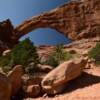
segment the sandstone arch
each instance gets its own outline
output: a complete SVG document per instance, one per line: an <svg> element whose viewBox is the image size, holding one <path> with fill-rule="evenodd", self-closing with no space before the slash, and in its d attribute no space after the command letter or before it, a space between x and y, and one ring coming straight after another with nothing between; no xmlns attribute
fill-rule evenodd
<svg viewBox="0 0 100 100"><path fill-rule="evenodd" d="M35 29L42 27L47 27L55 29L59 32L63 34L67 37L73 40L84 38L93 37L99 34L100 36L100 0L82 0L78 1L72 1L62 6L50 11L50 12L45 13L38 16L34 16L31 18L25 21L16 27L15 30L16 37L18 38L34 30Z"/></svg>
<svg viewBox="0 0 100 100"><path fill-rule="evenodd" d="M20 38L26 34L27 34L32 31L38 28L45 27L56 29L57 31L61 33L67 37L72 40L75 40L84 38L88 38L93 37L100 36L100 0L78 0L80 1L74 0L75 1L71 0L72 1L59 7L46 13L44 13L38 16L34 16L31 18L26 20L16 27L14 29L11 24L12 23L5 23L9 25L8 26L7 28L4 21L4 25L2 24L0 24L0 40L1 40L9 46L12 46L18 42L19 38ZM12 27L10 31L3 31L6 30L8 28L9 28L10 25ZM2 38L2 35L6 36L7 38L8 39ZM3 25L3 29L2 27ZM4 35L5 34L7 35Z"/></svg>

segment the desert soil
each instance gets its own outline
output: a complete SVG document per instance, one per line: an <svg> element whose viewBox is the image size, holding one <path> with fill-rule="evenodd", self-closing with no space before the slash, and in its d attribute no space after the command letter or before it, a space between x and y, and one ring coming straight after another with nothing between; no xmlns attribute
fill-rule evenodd
<svg viewBox="0 0 100 100"><path fill-rule="evenodd" d="M48 97L48 96L32 99L30 98L26 99L23 100L100 100L100 67L94 67L96 68L86 69L85 69L82 75L76 79L70 82L66 85L66 89L64 93L57 95L54 97Z"/></svg>

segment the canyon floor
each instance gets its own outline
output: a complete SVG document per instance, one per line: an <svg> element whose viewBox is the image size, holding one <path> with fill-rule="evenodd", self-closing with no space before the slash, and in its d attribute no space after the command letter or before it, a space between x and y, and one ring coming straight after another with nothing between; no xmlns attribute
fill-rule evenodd
<svg viewBox="0 0 100 100"><path fill-rule="evenodd" d="M65 92L59 95L57 95L54 97L50 97L46 96L38 98L32 99L31 98L25 99L23 100L100 100L100 67L95 67L97 68L85 69L84 71L82 75L83 76L81 76L78 78L70 82L66 87L66 88Z"/></svg>
<svg viewBox="0 0 100 100"><path fill-rule="evenodd" d="M66 85L66 91L65 89L64 93L57 95L53 97L50 97L45 94L44 96L38 98L30 99L32 98L23 99L26 100L100 100L100 65L96 66L94 66L90 68L84 69L83 74L79 77L77 79L73 80ZM98 40L99 43L100 39L100 38L95 38L93 39L89 39L85 40L77 41L68 45L65 45L65 50L67 51L74 50L80 55L86 56L86 55L89 49L90 50L94 45L95 47L95 45ZM43 54L43 56L47 56L53 49L52 47L43 47L42 49L42 46L39 50L39 54L42 56Z"/></svg>

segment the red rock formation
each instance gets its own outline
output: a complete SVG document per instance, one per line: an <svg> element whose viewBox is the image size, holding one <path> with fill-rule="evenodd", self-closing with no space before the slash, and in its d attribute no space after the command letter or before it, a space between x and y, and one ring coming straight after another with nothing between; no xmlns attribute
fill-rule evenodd
<svg viewBox="0 0 100 100"><path fill-rule="evenodd" d="M44 13L38 16L33 16L33 17L29 19L24 21L24 22L19 25L14 29L10 21L8 20L0 23L0 40L4 42L8 47L12 47L14 45L18 42L19 38L38 28L44 27L43 28L47 27L55 29L60 32L67 37L73 40L81 39L84 38L88 38L93 37L100 36L100 0L81 0L75 1L75 0L68 3L57 8L46 13Z"/></svg>
<svg viewBox="0 0 100 100"><path fill-rule="evenodd" d="M16 42L17 44L17 41L14 37L14 31L13 33L14 28L12 24L8 18L7 20L6 20L2 22L0 22L0 51L2 51L6 49L8 49L8 47L12 47Z"/></svg>
<svg viewBox="0 0 100 100"><path fill-rule="evenodd" d="M74 0L64 5L46 13L42 14L38 16L34 16L31 18L25 21L19 25L15 28L16 37L20 38L22 36L38 28L43 27L43 28L47 27L55 29L63 34L67 37L73 40L79 39L83 38L94 37L98 35L100 36L100 0L84 0L76 1Z"/></svg>

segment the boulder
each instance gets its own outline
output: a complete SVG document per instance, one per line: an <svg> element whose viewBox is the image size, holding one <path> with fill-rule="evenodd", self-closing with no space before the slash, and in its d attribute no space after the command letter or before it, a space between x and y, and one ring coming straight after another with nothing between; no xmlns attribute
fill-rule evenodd
<svg viewBox="0 0 100 100"><path fill-rule="evenodd" d="M46 73L41 72L43 73L36 72L38 73L30 74L32 75L27 74L23 75L22 80L23 80L23 84L22 88L27 98L28 97L35 97L39 95L41 90L42 93L41 84L41 82L46 75Z"/></svg>
<svg viewBox="0 0 100 100"><path fill-rule="evenodd" d="M2 55L5 56L11 52L11 50L9 49L7 50L5 50Z"/></svg>
<svg viewBox="0 0 100 100"><path fill-rule="evenodd" d="M15 95L21 87L22 85L22 77L24 73L21 65L16 65L8 74L8 76L12 84L12 95Z"/></svg>
<svg viewBox="0 0 100 100"><path fill-rule="evenodd" d="M88 57L88 50L86 50L82 52L82 56L84 57Z"/></svg>
<svg viewBox="0 0 100 100"><path fill-rule="evenodd" d="M40 86L38 85L29 85L28 87L24 88L25 96L26 97L31 97L31 98L39 96L40 92Z"/></svg>
<svg viewBox="0 0 100 100"><path fill-rule="evenodd" d="M41 83L41 85L44 91L49 94L56 94L62 92L64 90L65 84L67 84L69 81L74 79L81 75L83 69L87 63L87 60L86 60L82 58L77 58L79 59L74 59L67 61L66 61L58 66L58 67L53 70L45 76Z"/></svg>
<svg viewBox="0 0 100 100"><path fill-rule="evenodd" d="M2 67L0 67L0 73L5 74Z"/></svg>
<svg viewBox="0 0 100 100"><path fill-rule="evenodd" d="M3 74L0 73L0 100L10 100L11 94L11 83L9 79Z"/></svg>

